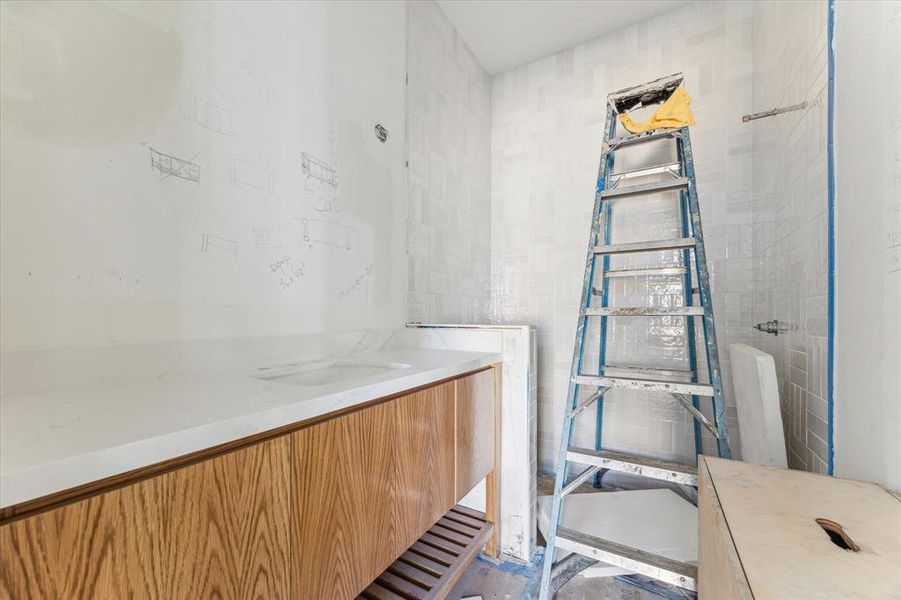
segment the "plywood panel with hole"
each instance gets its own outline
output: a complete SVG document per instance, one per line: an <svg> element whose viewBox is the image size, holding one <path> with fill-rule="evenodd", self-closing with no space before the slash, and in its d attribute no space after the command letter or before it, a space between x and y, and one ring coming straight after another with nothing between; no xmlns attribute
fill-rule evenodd
<svg viewBox="0 0 901 600"><path fill-rule="evenodd" d="M495 369L488 369L456 380L456 500L460 499L464 496L495 468L496 414Z"/></svg>
<svg viewBox="0 0 901 600"><path fill-rule="evenodd" d="M288 598L288 437L282 437L1 526L0 533L0 596L11 599L150 598Z"/></svg>
<svg viewBox="0 0 901 600"><path fill-rule="evenodd" d="M300 598L354 598L453 505L454 382L449 382L293 433L293 511L291 529L293 594Z"/></svg>
<svg viewBox="0 0 901 600"><path fill-rule="evenodd" d="M704 456L702 473L709 474L708 491L701 487L701 516L717 500L727 527L711 531L701 528L699 573L701 598L740 597L719 595L719 589L703 586L708 573L717 564L709 558L717 553L715 544L732 544L742 569L730 568L718 576L745 577L750 596L757 600L775 600L785 598L826 599L839 598L894 599L901 597L901 505L897 498L876 484L837 478L793 470L779 469ZM839 524L859 550L843 548L817 523L817 519L827 519Z"/></svg>

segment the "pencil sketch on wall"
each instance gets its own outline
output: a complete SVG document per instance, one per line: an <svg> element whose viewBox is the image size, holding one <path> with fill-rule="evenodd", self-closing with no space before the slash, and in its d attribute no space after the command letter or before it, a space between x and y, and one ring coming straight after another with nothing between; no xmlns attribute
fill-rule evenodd
<svg viewBox="0 0 901 600"><path fill-rule="evenodd" d="M303 239L306 244L311 247L315 244L342 249L350 253L353 248L353 237L355 230L354 228L340 223L320 219L308 218L302 218L301 220L303 227Z"/></svg>
<svg viewBox="0 0 901 600"><path fill-rule="evenodd" d="M192 114L188 117L197 124L212 132L224 135L230 135L232 130L231 115L231 111L221 106L205 100L195 95Z"/></svg>
<svg viewBox="0 0 901 600"><path fill-rule="evenodd" d="M233 258L237 258L238 252L238 242L234 240L219 235L208 233L204 233L201 237L201 252L206 253L210 253L211 251L231 254Z"/></svg>
<svg viewBox="0 0 901 600"><path fill-rule="evenodd" d="M257 167L239 159L234 158L229 161L228 171L229 175L229 182L233 185L240 187L248 187L269 193L273 193L273 173L269 170Z"/></svg>
<svg viewBox="0 0 901 600"><path fill-rule="evenodd" d="M333 187L337 187L337 172L334 166L327 163L307 153L302 153L301 162L302 160L302 171L307 177L314 178L324 183Z"/></svg>
<svg viewBox="0 0 901 600"><path fill-rule="evenodd" d="M355 280L339 288L339 300L343 300L356 291L362 289L364 293L364 302L368 302L368 290L366 285L374 270L374 264L369 264L365 269L362 274L358 276Z"/></svg>
<svg viewBox="0 0 901 600"><path fill-rule="evenodd" d="M319 212L326 212L336 214L341 210L338 198L337 183L337 172L333 166L311 155L302 153L302 170L305 176L304 189L305 195L313 200L313 209Z"/></svg>
<svg viewBox="0 0 901 600"><path fill-rule="evenodd" d="M282 233L280 228L276 227L252 227L252 234L254 242L257 249L264 249L281 248L282 244L281 237Z"/></svg>
<svg viewBox="0 0 901 600"><path fill-rule="evenodd" d="M151 147L150 146L151 164L151 169L156 171L164 176L157 181L162 181L172 176L182 179L194 182L199 183L201 167L192 161L200 154L195 155L190 159L187 160L179 158L173 155L162 153Z"/></svg>
<svg viewBox="0 0 901 600"><path fill-rule="evenodd" d="M304 262L296 261L290 256L284 256L269 265L269 269L277 278L282 289L288 289L297 281L304 276Z"/></svg>

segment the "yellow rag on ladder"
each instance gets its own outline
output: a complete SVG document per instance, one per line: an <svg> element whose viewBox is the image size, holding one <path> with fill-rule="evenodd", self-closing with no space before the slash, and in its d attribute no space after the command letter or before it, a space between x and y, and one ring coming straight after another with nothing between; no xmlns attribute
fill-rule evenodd
<svg viewBox="0 0 901 600"><path fill-rule="evenodd" d="M642 124L635 123L627 113L619 114L619 120L630 133L640 133L660 128L678 128L696 123L690 107L691 99L684 88L678 87L671 95L655 112L649 120Z"/></svg>

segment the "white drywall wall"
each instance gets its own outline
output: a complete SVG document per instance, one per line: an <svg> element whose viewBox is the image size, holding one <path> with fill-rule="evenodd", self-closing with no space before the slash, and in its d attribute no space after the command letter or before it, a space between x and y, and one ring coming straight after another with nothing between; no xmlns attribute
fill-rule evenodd
<svg viewBox="0 0 901 600"><path fill-rule="evenodd" d="M836 3L835 23L836 91L835 122L836 182L836 308L835 393L835 475L874 481L901 491L901 286L901 65L901 3L840 0Z"/></svg>
<svg viewBox="0 0 901 600"><path fill-rule="evenodd" d="M156 340L318 332L400 326L405 315L404 82L406 4L390 2L282 3L276 2L3 2L2 20L2 176L0 180L0 319L2 348L97 345ZM390 134L384 145L375 138L374 125L381 122Z"/></svg>

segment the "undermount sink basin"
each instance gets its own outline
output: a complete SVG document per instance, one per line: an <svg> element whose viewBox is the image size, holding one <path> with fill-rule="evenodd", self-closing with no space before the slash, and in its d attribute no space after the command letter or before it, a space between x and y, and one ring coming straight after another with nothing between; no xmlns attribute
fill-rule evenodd
<svg viewBox="0 0 901 600"><path fill-rule="evenodd" d="M410 364L377 361L353 360L340 360L310 363L303 365L296 363L259 369L256 378L291 385L313 387L364 379L375 375L379 375L403 369L409 368Z"/></svg>

